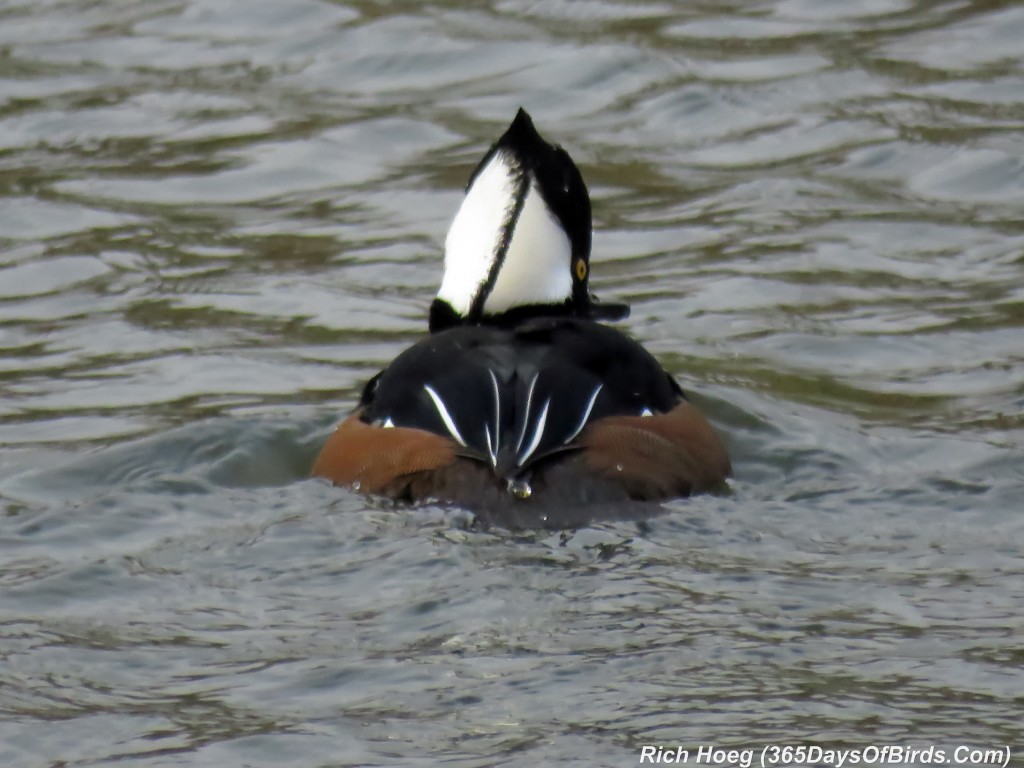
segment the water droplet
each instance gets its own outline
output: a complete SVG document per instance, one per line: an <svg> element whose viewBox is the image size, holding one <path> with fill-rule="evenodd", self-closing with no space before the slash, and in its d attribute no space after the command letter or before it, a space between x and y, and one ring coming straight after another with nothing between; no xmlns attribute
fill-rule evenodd
<svg viewBox="0 0 1024 768"><path fill-rule="evenodd" d="M616 464L616 471L618 472L622 472L624 469L623 465L621 464Z"/></svg>
<svg viewBox="0 0 1024 768"><path fill-rule="evenodd" d="M508 481L508 492L516 498L521 499L528 499L532 493L532 490L530 486L525 480L518 479Z"/></svg>

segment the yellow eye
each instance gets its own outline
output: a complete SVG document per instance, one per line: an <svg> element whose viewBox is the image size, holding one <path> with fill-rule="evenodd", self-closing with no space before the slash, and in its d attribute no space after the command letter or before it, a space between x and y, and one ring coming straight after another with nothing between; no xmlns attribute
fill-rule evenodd
<svg viewBox="0 0 1024 768"><path fill-rule="evenodd" d="M583 259L579 259L576 263L575 267L577 278L581 281L585 279L587 275L587 265Z"/></svg>

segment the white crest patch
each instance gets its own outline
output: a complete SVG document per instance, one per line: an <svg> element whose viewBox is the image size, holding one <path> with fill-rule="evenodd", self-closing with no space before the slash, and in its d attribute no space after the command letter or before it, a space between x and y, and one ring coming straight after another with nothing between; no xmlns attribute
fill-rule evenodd
<svg viewBox="0 0 1024 768"><path fill-rule="evenodd" d="M562 302L572 296L571 243L560 223L548 208L532 180L506 256L494 286L484 305L485 312L496 314L521 305Z"/></svg>
<svg viewBox="0 0 1024 768"><path fill-rule="evenodd" d="M501 248L503 231L516 206L516 194L521 185L521 170L516 159L505 151L498 151L475 178L448 232L445 255L445 272L437 298L447 302L459 315L466 316L489 275ZM560 223L551 212L531 179L528 186L503 264L484 306L485 313L496 314L521 305L559 302L572 297L571 243Z"/></svg>
<svg viewBox="0 0 1024 768"><path fill-rule="evenodd" d="M474 298L487 278L498 251L503 226L515 203L514 196L519 174L518 165L507 153L499 151L477 175L468 191L451 225L446 239L444 276L437 297L444 300L460 315L467 315Z"/></svg>

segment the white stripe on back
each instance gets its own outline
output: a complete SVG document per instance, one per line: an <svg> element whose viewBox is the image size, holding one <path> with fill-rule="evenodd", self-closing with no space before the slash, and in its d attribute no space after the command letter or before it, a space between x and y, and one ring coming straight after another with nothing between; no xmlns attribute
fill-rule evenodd
<svg viewBox="0 0 1024 768"><path fill-rule="evenodd" d="M524 410L521 428L518 440L516 445L515 452L518 453L522 445L528 425L529 416L532 403L532 397L539 375L539 371L533 376L528 389L526 405Z"/></svg>
<svg viewBox="0 0 1024 768"><path fill-rule="evenodd" d="M597 398L603 387L603 383L599 383L595 389L585 409L581 419L575 430L563 441L567 444L577 437L587 423L594 406Z"/></svg>
<svg viewBox="0 0 1024 768"><path fill-rule="evenodd" d="M517 461L517 466L522 466L537 447L542 437L550 404L550 398L548 398L545 403L535 425L533 436L524 453L520 455Z"/></svg>
<svg viewBox="0 0 1024 768"><path fill-rule="evenodd" d="M501 407L499 385L496 375L492 369L488 369L492 382L495 405L494 418L494 440L492 445L490 439L490 430L486 430L489 450L492 466L496 467L497 461L497 454L500 443L500 423Z"/></svg>
<svg viewBox="0 0 1024 768"><path fill-rule="evenodd" d="M445 426L454 439L462 446L466 448L466 443L459 432L450 414L442 399L430 385L424 383L424 389L431 398Z"/></svg>

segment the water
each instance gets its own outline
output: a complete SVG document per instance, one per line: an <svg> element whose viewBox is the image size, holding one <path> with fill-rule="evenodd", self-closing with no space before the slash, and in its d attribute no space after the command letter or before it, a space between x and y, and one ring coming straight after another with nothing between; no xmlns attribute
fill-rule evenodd
<svg viewBox="0 0 1024 768"><path fill-rule="evenodd" d="M1024 749L1024 555L1024 219L1024 9L1016 2L808 1L690 3L508 0L483 6L231 0L8 2L0 6L0 766L638 766L643 744L691 748L806 744L859 749L881 744ZM304 479L319 445L371 375L419 336L440 274L440 245L468 172L520 105L578 160L595 204L594 291L634 305L627 328L661 358L728 437L736 472L732 495L682 501L649 528L603 524L573 532L469 532L460 513L398 510Z"/></svg>

